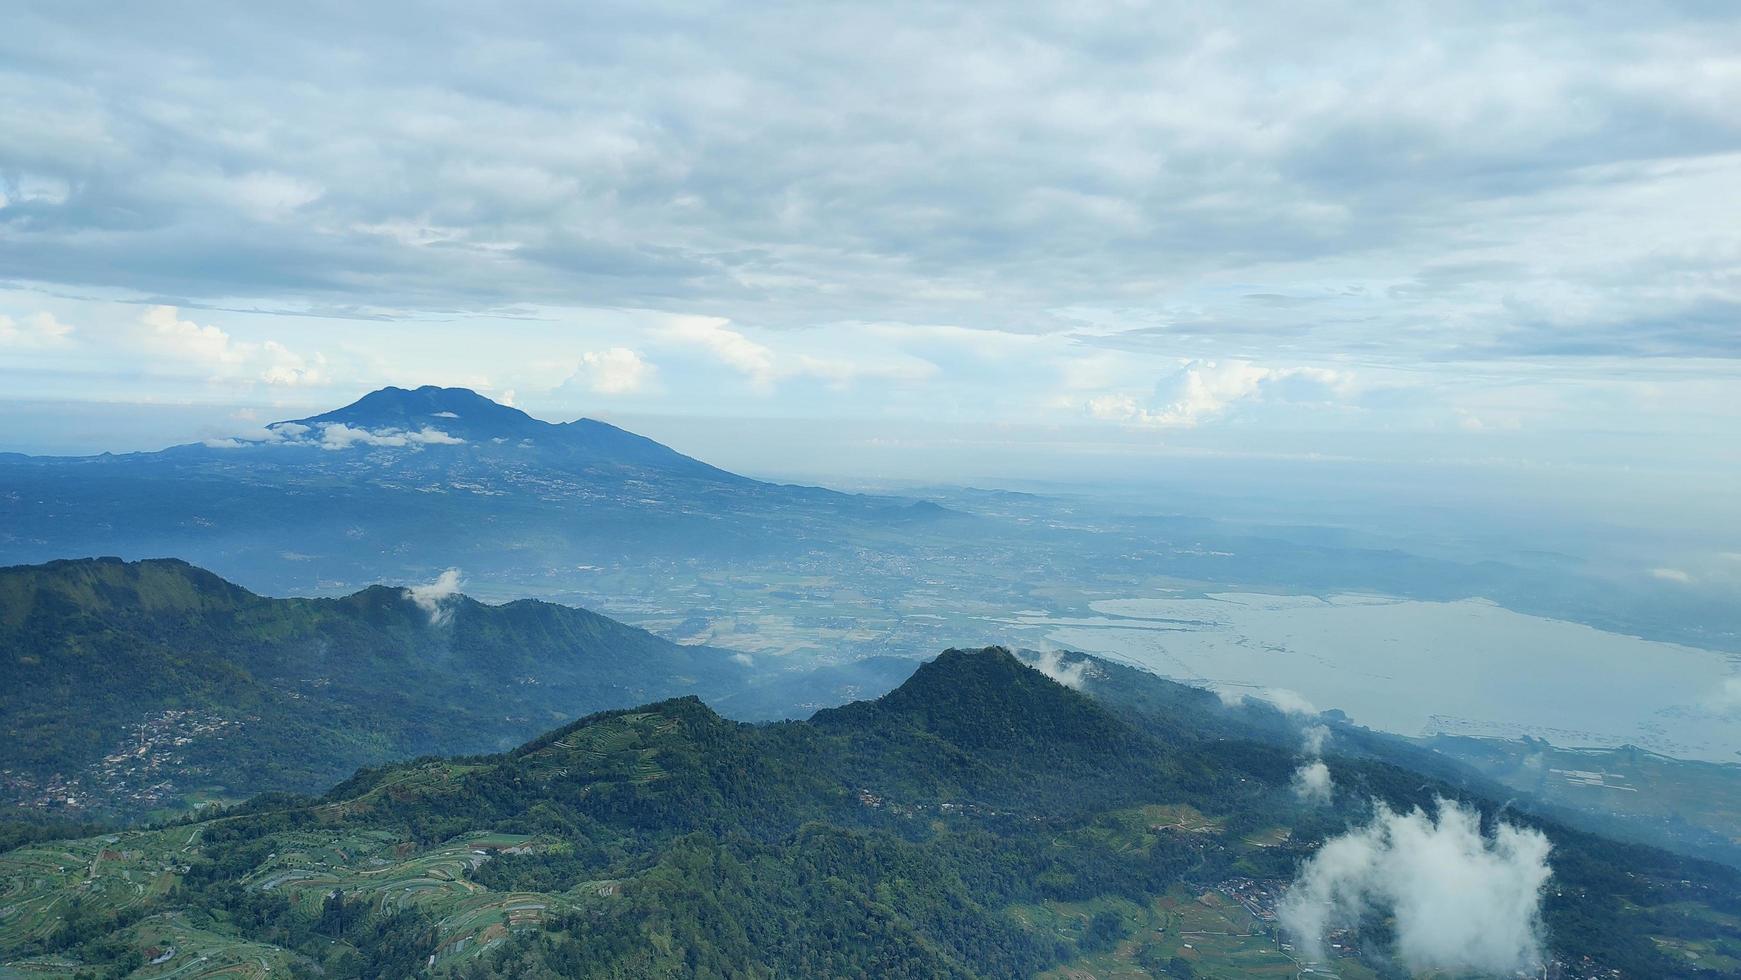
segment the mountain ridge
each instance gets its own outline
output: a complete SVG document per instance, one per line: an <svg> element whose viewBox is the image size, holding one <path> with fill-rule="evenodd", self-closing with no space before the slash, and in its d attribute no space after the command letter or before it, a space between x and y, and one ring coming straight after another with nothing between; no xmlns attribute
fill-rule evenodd
<svg viewBox="0 0 1741 980"><path fill-rule="evenodd" d="M1102 764L1071 766L988 737L1035 707L1058 717L1039 732L1098 728L1104 710L1000 648L946 651L874 706L821 712L810 721L755 725L729 721L693 695L591 713L494 755L417 759L358 772L319 797L268 796L200 820L0 853L0 888L13 912L0 927L0 961L138 965L169 950L167 966L249 964L342 977L428 975L450 978L688 976L860 976L984 978L1099 971L1150 977L1181 976L1176 959L1206 975L1294 975L1302 964L1248 911L1283 890L1301 862L1384 803L1400 812L1457 805L1552 836L1555 886L1542 911L1549 954L1592 975L1707 977L1716 956L1694 964L1677 951L1733 932L1725 923L1741 874L1577 833L1404 768L1331 754L1341 793L1324 806L1299 801L1286 782L1292 750L1242 739L1234 728L1211 728L1171 747L1137 734L1138 752L1103 745ZM1384 949L1390 931L1379 921L1317 968L1351 978L1406 974ZM1200 915L1221 926L1213 944L1186 930ZM163 885L142 897L129 884L147 873ZM76 908L70 927L53 913ZM1195 767L1213 778L1176 777Z"/></svg>
<svg viewBox="0 0 1741 980"><path fill-rule="evenodd" d="M745 688L748 670L725 650L679 645L587 610L531 600L491 606L455 593L417 603L408 589L376 585L341 597L275 598L258 595L182 560L103 558L0 568L0 766L11 773L1 791L15 800L40 798L54 785L93 812L128 814L183 805L188 792L235 798L267 790L313 791L361 766L422 754L500 749L586 709L643 701L650 694L704 691L721 700ZM139 766L114 757L145 747Z"/></svg>

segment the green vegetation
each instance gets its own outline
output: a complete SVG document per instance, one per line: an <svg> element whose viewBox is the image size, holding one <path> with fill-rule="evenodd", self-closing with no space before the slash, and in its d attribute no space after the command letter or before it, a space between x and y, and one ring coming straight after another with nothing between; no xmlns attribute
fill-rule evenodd
<svg viewBox="0 0 1741 980"><path fill-rule="evenodd" d="M692 697L590 716L502 755L428 760L360 772L321 799L270 797L178 825L24 847L0 855L0 972L157 976L263 971L340 978L431 973L462 978L695 976L1058 977L1292 976L1294 960L1245 902L1276 889L1306 853L1364 811L1355 801L1328 812L1299 809L1286 788L1287 750L1227 735L1209 706L1179 695L1168 718L1120 715L993 650L947 652L884 699L821 713L812 723L730 723ZM1735 873L1541 824L1555 841L1555 890L1546 912L1554 955L1614 967L1633 977L1735 975L1741 907ZM1385 763L1335 758L1338 775L1399 807L1457 789ZM1376 939L1334 960L1341 977L1395 975ZM1131 723L1173 733L1165 742ZM1491 814L1494 802L1463 796Z"/></svg>
<svg viewBox="0 0 1741 980"><path fill-rule="evenodd" d="M261 598L183 562L98 559L0 569L0 801L30 804L29 810L89 819L171 815L206 802L234 802L267 791L318 792L363 766L428 754L499 751L582 712L694 692L720 698L742 688L745 671L720 650L683 647L580 609L527 601L491 606L453 596L436 621L398 589L375 587L341 599Z"/></svg>

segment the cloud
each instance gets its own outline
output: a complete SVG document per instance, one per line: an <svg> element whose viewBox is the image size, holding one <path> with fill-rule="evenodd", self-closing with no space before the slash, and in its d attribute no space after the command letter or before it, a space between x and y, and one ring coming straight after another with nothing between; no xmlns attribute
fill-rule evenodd
<svg viewBox="0 0 1741 980"><path fill-rule="evenodd" d="M158 305L149 307L140 317L140 324L146 328L145 342L148 349L172 359L194 365L205 371L210 378L256 381L275 386L302 386L323 384L330 380L325 357L319 352L305 356L274 340L268 339L258 343L236 341L229 333L214 325L203 325L182 317L176 307Z"/></svg>
<svg viewBox="0 0 1741 980"><path fill-rule="evenodd" d="M1275 368L1258 366L1250 361L1189 361L1157 386L1152 399L1142 399L1126 394L1106 394L1086 400L1087 412L1094 418L1155 427L1189 428L1222 417L1243 403L1262 401L1298 403L1328 403L1347 391L1352 379L1347 373L1314 367Z"/></svg>
<svg viewBox="0 0 1741 980"><path fill-rule="evenodd" d="M414 430L387 428L372 430L339 423L324 423L320 430L320 445L322 449L332 451L344 450L359 445L391 448L430 445L459 445L465 443L464 439L431 427Z"/></svg>
<svg viewBox="0 0 1741 980"><path fill-rule="evenodd" d="M516 303L650 309L790 328L845 319L975 326L1042 324L1053 311L1092 301L1152 313L1176 355L1210 336L1276 336L1317 352L1434 348L1498 356L1662 350L1734 358L1741 348L1722 311L1735 302L1732 187L1741 167L1734 24L1686 5L1642 6L1599 20L1544 6L1434 5L1413 18L1375 19L1347 0L1252 18L1213 8L1178 23L1113 4L1083 9L1019 2L988 10L937 10L909 3L742 14L689 5L680 18L553 7L516 19L459 7L420 19L414 32L389 10L288 24L255 10L222 22L118 12L100 30L53 4L9 26L34 55L8 75L19 101L0 189L0 262L17 281L111 288L206 303L227 297L293 297L310 306L474 311ZM235 37L282 37L280 57L262 63ZM770 50L769 31L806 41Z"/></svg>
<svg viewBox="0 0 1741 980"><path fill-rule="evenodd" d="M1293 775L1291 785L1293 792L1301 802L1311 805L1327 805L1332 801L1333 781L1327 765L1320 759L1315 759L1297 768Z"/></svg>
<svg viewBox="0 0 1741 980"><path fill-rule="evenodd" d="M835 387L846 387L863 378L910 382L929 378L939 372L935 363L905 353L888 351L883 344L873 351L837 335L824 335L839 342L827 353L796 350L781 351L749 338L745 333L730 327L730 321L719 318L683 316L674 318L658 333L665 343L681 349L699 349L745 377L753 387L769 393L781 381L803 377L815 379Z"/></svg>
<svg viewBox="0 0 1741 980"><path fill-rule="evenodd" d="M1307 698L1293 690L1281 688L1247 688L1228 686L1214 686L1209 689L1228 707L1242 707L1248 700L1264 702L1285 714L1297 716L1316 716L1321 713Z"/></svg>
<svg viewBox="0 0 1741 980"><path fill-rule="evenodd" d="M1018 654L1025 664L1065 687L1079 690L1085 681L1090 664L1088 660L1080 659L1067 663L1061 651L1034 652L1032 659L1028 659L1026 650Z"/></svg>
<svg viewBox="0 0 1741 980"><path fill-rule="evenodd" d="M1704 706L1709 710L1719 714L1726 714L1741 711L1741 676L1732 676L1724 679L1717 689L1703 700Z"/></svg>
<svg viewBox="0 0 1741 980"><path fill-rule="evenodd" d="M1659 580L1672 582L1685 585L1694 583L1694 578L1687 572L1680 569L1664 567L1650 569L1650 575Z"/></svg>
<svg viewBox="0 0 1741 980"><path fill-rule="evenodd" d="M1278 906L1278 921L1312 958L1322 960L1324 935L1334 927L1355 927L1369 914L1394 916L1395 954L1410 970L1472 971L1490 975L1507 975L1539 966L1542 956L1540 896L1550 876L1548 840L1538 831L1498 822L1491 837L1482 836L1479 811L1440 798L1435 819L1418 808L1400 815L1379 803L1371 823L1326 841L1305 864Z"/></svg>
<svg viewBox="0 0 1741 980"><path fill-rule="evenodd" d="M235 365L246 359L246 354L232 342L228 334L216 326L199 324L180 317L176 308L169 306L152 306L141 315L141 323L150 329L155 345L174 356L209 365Z"/></svg>
<svg viewBox="0 0 1741 980"><path fill-rule="evenodd" d="M390 448L419 448L432 445L463 445L467 440L430 426L414 429L354 427L343 423L321 423L317 429L297 422L283 422L233 433L226 437L205 440L207 447L232 449L259 446L316 447L329 451L340 451L359 446Z"/></svg>
<svg viewBox="0 0 1741 980"><path fill-rule="evenodd" d="M1303 803L1316 806L1328 805L1332 799L1334 785L1331 773L1327 765L1322 759L1323 750L1331 735L1330 728L1321 724L1312 724L1305 727L1301 732L1302 751L1308 760L1297 768L1292 778L1291 787L1296 797Z"/></svg>
<svg viewBox="0 0 1741 980"><path fill-rule="evenodd" d="M292 386L324 383L327 379L324 373L325 357L317 352L311 359L306 359L275 341L268 340L262 345L263 357L268 363L259 377L268 384Z"/></svg>
<svg viewBox="0 0 1741 980"><path fill-rule="evenodd" d="M404 591L408 599L428 614L432 625L445 625L452 617L451 599L460 594L462 582L460 569L450 568L442 572L432 583L407 587Z"/></svg>
<svg viewBox="0 0 1741 980"><path fill-rule="evenodd" d="M1271 687L1253 690L1219 687L1214 690L1224 704L1235 707L1241 705L1248 699L1265 702L1285 714L1301 716L1316 716L1321 712L1303 695L1289 689Z"/></svg>
<svg viewBox="0 0 1741 980"><path fill-rule="evenodd" d="M752 667L754 664L754 659L752 655L744 652L736 652L729 659L734 662L746 667Z"/></svg>
<svg viewBox="0 0 1741 980"><path fill-rule="evenodd" d="M728 327L730 321L721 318L684 316L677 317L662 331L666 339L674 343L699 347L721 362L746 376L755 386L769 386L778 378L774 355L770 348L750 340L743 334Z"/></svg>
<svg viewBox="0 0 1741 980"><path fill-rule="evenodd" d="M311 431L309 426L293 422L283 422L267 426L257 426L232 433L228 436L203 440L203 444L209 448L237 449L255 446L311 446L317 443L301 438ZM244 415L253 413L237 413L238 417Z"/></svg>
<svg viewBox="0 0 1741 980"><path fill-rule="evenodd" d="M575 371L568 383L578 385L589 391L600 394L628 394L640 391L649 383L655 372L655 367L635 351L624 347L614 347L601 351L590 351L582 354Z"/></svg>
<svg viewBox="0 0 1741 980"><path fill-rule="evenodd" d="M61 322L48 312L40 312L19 320L7 315L0 315L0 348L27 349L40 349L64 347L71 344L74 328Z"/></svg>

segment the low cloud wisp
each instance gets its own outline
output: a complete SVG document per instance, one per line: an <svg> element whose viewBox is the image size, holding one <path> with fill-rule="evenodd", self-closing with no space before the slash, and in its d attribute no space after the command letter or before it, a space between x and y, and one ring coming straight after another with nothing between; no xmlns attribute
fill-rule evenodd
<svg viewBox="0 0 1741 980"><path fill-rule="evenodd" d="M1328 805L1332 801L1333 781L1329 768L1322 758L1323 749L1331 734L1329 728L1321 724L1313 724L1304 729L1302 736L1302 749L1308 759L1294 773L1291 784L1294 793L1301 802L1316 806Z"/></svg>
<svg viewBox="0 0 1741 980"><path fill-rule="evenodd" d="M1303 867L1278 908L1279 923L1311 959L1323 959L1323 940L1329 929L1356 926L1367 913L1394 917L1396 955L1409 970L1473 971L1487 975L1506 975L1538 967L1542 960L1541 896L1551 874L1548 839L1538 831L1498 822L1490 836L1482 833L1479 811L1440 798L1436 818L1417 808L1401 814L1380 803L1371 822L1325 842Z"/></svg>
<svg viewBox="0 0 1741 980"><path fill-rule="evenodd" d="M1066 662L1061 651L1050 651L1035 654L1031 660L1025 655L1021 656L1022 661L1028 666L1038 671L1054 681L1066 687L1079 690L1082 686L1086 677L1089 664L1086 659L1073 662Z"/></svg>
<svg viewBox="0 0 1741 980"><path fill-rule="evenodd" d="M450 600L459 594L463 581L459 568L449 568L443 572L431 583L407 587L405 591L408 599L428 614L432 625L444 625L451 620L452 612Z"/></svg>

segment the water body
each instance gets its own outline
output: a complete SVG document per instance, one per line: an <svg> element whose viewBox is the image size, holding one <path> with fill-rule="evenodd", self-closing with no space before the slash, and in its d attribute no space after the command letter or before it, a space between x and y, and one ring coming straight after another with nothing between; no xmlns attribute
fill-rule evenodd
<svg viewBox="0 0 1741 980"><path fill-rule="evenodd" d="M1520 614L1483 600L1431 602L1353 595L1320 597L1228 593L1193 597L1160 596L1094 602L1096 617L1065 619L1021 616L1015 622L1046 629L1046 645L1101 654L1146 667L1164 676L1207 686L1257 693L1271 687L1297 692L1319 709L1340 708L1365 726L1404 734L1533 735L1563 746L1611 746L1630 743L1674 757L1741 762L1741 675L1728 655L1616 634L1573 623Z"/></svg>

